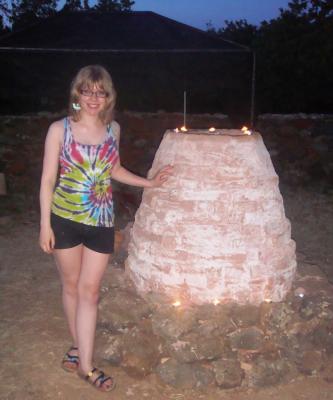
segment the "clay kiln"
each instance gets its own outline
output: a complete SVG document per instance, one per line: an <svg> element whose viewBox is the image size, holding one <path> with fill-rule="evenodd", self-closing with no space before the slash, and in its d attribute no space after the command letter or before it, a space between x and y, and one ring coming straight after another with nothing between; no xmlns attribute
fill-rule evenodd
<svg viewBox="0 0 333 400"><path fill-rule="evenodd" d="M127 269L137 288L142 294L152 292L163 293L174 301L195 303L235 301L241 303L257 304L263 301L281 301L289 290L296 270L295 245L290 236L290 224L285 215L283 201L278 186L278 178L262 139L258 133L245 135L239 130L218 130L213 133L198 130L181 133L167 130L156 154L150 175L166 164L174 165L174 175L161 188L145 190L132 231L127 262Z"/></svg>

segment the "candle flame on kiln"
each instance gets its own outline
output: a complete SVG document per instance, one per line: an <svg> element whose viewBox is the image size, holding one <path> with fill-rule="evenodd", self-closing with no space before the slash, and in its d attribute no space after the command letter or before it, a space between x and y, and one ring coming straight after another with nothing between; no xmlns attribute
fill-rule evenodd
<svg viewBox="0 0 333 400"><path fill-rule="evenodd" d="M214 299L213 302L214 305L216 306L221 303L220 302L218 299Z"/></svg>
<svg viewBox="0 0 333 400"><path fill-rule="evenodd" d="M243 126L241 130L245 135L251 135L252 131L251 133L251 129L250 131L246 126Z"/></svg>
<svg viewBox="0 0 333 400"><path fill-rule="evenodd" d="M297 296L301 298L303 298L305 296L306 290L302 287L298 287L294 292L295 296Z"/></svg>
<svg viewBox="0 0 333 400"><path fill-rule="evenodd" d="M179 129L183 132L187 132L187 130L186 126L183 126Z"/></svg>
<svg viewBox="0 0 333 400"><path fill-rule="evenodd" d="M181 304L182 303L178 300L173 303L171 304L175 307L179 307Z"/></svg>
<svg viewBox="0 0 333 400"><path fill-rule="evenodd" d="M210 127L212 128L209 128L209 132L215 132L216 129L214 127Z"/></svg>

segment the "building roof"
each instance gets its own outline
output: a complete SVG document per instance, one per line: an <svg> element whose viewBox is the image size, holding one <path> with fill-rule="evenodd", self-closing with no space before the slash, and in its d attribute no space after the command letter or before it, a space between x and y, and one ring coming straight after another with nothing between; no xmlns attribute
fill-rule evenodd
<svg viewBox="0 0 333 400"><path fill-rule="evenodd" d="M148 52L152 51L169 52L230 52L249 51L249 48L214 36L209 33L152 12L139 11L131 12L116 12L102 13L94 11L80 11L67 13L59 13L25 29L8 34L0 38L0 49L50 51L127 52Z"/></svg>

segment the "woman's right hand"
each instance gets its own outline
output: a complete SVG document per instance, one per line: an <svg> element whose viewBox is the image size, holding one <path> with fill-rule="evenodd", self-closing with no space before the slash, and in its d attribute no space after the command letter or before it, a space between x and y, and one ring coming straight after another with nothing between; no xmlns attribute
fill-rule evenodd
<svg viewBox="0 0 333 400"><path fill-rule="evenodd" d="M52 229L50 226L44 227L42 226L40 230L40 234L39 241L40 246L43 251L49 254L51 254L54 248L55 242L55 237Z"/></svg>

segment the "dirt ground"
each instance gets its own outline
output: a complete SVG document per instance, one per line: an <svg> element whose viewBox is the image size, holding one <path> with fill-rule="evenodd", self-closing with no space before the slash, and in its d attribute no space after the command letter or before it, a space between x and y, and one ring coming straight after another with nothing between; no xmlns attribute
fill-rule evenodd
<svg viewBox="0 0 333 400"><path fill-rule="evenodd" d="M260 389L252 389L222 390L214 388L199 392L177 390L164 385L152 375L142 380L137 380L129 377L119 368L111 367L97 360L97 364L113 375L117 381L117 388L111 393L101 394L73 374L67 373L60 368L61 359L70 342L62 311L60 295L60 285L52 257L42 253L38 246L38 214L32 211L25 216L15 215L11 216L5 225L0 226L0 374L0 399L21 400L72 399L85 400L99 398L122 399L183 400L197 399L254 400L294 400L333 399L333 385L326 382L320 375L315 377L305 377L301 376L289 384ZM320 194L313 189L299 189L283 188L286 212L292 223L293 236L296 241L299 256L311 263L319 265L333 283L333 193Z"/></svg>

